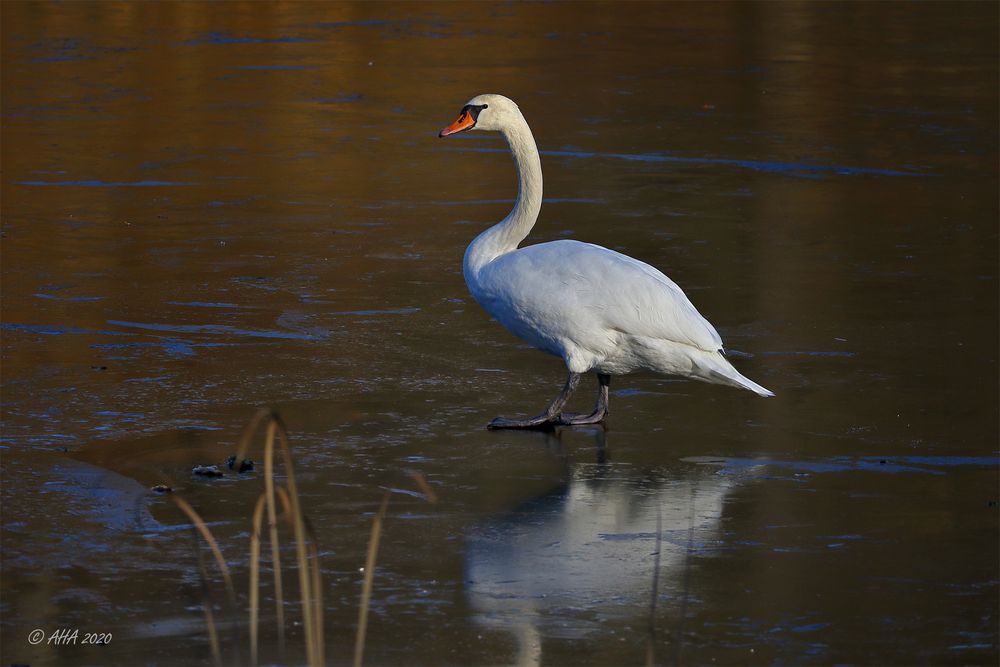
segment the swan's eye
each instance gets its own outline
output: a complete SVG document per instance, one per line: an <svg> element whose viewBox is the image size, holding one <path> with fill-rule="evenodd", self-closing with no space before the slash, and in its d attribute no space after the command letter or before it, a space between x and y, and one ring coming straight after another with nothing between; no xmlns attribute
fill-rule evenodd
<svg viewBox="0 0 1000 667"><path fill-rule="evenodd" d="M488 105L468 105L463 108L462 112L463 114L468 113L472 117L474 122L478 120L478 116L483 109L488 108Z"/></svg>

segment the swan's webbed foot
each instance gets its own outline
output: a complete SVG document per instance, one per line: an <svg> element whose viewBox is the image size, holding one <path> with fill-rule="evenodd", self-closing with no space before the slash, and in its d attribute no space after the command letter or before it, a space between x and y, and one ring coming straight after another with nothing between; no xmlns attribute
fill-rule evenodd
<svg viewBox="0 0 1000 667"><path fill-rule="evenodd" d="M584 425L597 424L603 422L607 416L608 412L605 406L603 410L599 409L595 409L592 413L588 414L578 413L561 413L558 417L558 425Z"/></svg>
<svg viewBox="0 0 1000 667"><path fill-rule="evenodd" d="M551 430L555 425L559 423L559 415L550 416L546 413L535 417L524 419L510 419L502 417L498 417L494 419L487 425L487 429L491 430L510 429L520 429Z"/></svg>
<svg viewBox="0 0 1000 667"><path fill-rule="evenodd" d="M550 430L557 425L583 425L602 423L609 412L609 394L610 376L605 374L598 374L599 385L597 402L591 414L571 413L563 413L562 409L575 389L579 382L581 375L571 372L563 389L559 395L548 407L545 412L535 417L524 419L510 419L498 417L491 421L486 427L491 430L508 429L525 429Z"/></svg>
<svg viewBox="0 0 1000 667"><path fill-rule="evenodd" d="M561 413L558 417L558 423L562 425L585 425L602 423L609 413L609 396L610 376L605 374L598 374L599 387L598 392L597 401L593 410L590 414L574 413Z"/></svg>
<svg viewBox="0 0 1000 667"><path fill-rule="evenodd" d="M562 409L579 383L582 374L570 372L566 382L561 392L542 414L528 419L509 419L497 417L486 426L489 430L508 429L550 429L559 423L559 417Z"/></svg>

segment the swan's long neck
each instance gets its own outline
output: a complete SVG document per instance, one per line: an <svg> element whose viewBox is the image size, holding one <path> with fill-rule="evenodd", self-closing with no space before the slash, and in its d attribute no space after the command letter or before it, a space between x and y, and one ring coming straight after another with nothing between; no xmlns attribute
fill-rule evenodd
<svg viewBox="0 0 1000 667"><path fill-rule="evenodd" d="M464 270L467 283L472 284L471 280L487 264L500 255L513 251L528 234L536 221L542 202L542 177L539 153L527 122L520 116L501 132L509 146L513 156L518 177L518 193L514 207L502 221L480 234L470 245L465 253Z"/></svg>

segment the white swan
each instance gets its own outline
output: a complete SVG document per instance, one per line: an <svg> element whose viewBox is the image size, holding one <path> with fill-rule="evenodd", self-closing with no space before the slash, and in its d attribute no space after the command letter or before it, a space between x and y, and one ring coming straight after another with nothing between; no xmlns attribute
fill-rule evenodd
<svg viewBox="0 0 1000 667"><path fill-rule="evenodd" d="M562 357L570 373L562 391L541 415L526 419L494 418L489 428L535 428L561 424L586 424L602 422L608 413L609 377L642 369L748 389L766 397L774 394L740 374L723 356L721 337L672 280L650 265L604 247L572 240L560 240L517 248L536 222L542 201L542 178L539 154L530 129L516 104L504 96L484 93L467 102L456 121L439 132L441 138L472 129L500 132L511 148L520 184L515 206L505 219L480 234L467 248L464 259L464 277L474 299L508 330L541 350ZM585 372L596 371L599 383L597 404L590 415L562 413L563 408Z"/></svg>

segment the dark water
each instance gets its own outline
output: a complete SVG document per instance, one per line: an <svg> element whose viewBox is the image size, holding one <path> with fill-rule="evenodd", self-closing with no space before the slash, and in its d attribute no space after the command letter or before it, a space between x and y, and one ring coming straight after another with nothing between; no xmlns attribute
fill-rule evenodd
<svg viewBox="0 0 1000 667"><path fill-rule="evenodd" d="M47 4L2 2L2 319L3 427L2 658L5 663L162 665L210 663L195 556L184 518L151 485L168 481L212 522L245 602L249 517L261 479L198 480L190 466L223 461L258 404L276 405L290 427L305 507L323 548L327 655L336 663L350 661L368 526L385 490L392 492L376 577L367 653L369 664L629 664L645 662L651 624L655 661L662 664L997 664L1000 593L998 522L998 18L993 3L555 4ZM541 147L547 199L532 240L575 237L619 249L664 269L719 329L739 368L778 397L641 375L615 380L608 429L569 429L552 434L486 432L491 417L538 411L564 380L561 363L522 346L486 317L467 294L461 276L461 254L475 233L505 215L516 190L511 164L497 136L435 137L468 99L480 92L501 92L519 101ZM107 646L28 644L34 629L113 633ZM265 660L280 661L271 616L265 618ZM302 662L299 627L291 626L285 663ZM411 473L425 475L439 502L424 500ZM227 632L221 637L227 663L244 647Z"/></svg>

